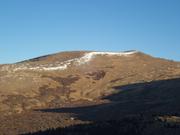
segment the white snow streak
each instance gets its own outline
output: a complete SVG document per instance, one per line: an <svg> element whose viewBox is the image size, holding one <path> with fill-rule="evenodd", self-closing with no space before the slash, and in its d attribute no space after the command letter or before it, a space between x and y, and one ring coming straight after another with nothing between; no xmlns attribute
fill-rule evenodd
<svg viewBox="0 0 180 135"><path fill-rule="evenodd" d="M119 56L127 56L138 52L136 51L132 51L128 52L118 52L120 53L116 52L93 52L87 53L82 57L77 60L77 62L80 62L78 63L83 64L90 61L98 55L105 55L110 56L114 55Z"/></svg>
<svg viewBox="0 0 180 135"><path fill-rule="evenodd" d="M83 54L85 55L79 58L76 58L72 59L62 62L57 62L54 64L45 64L33 66L28 64L29 63L23 64L19 64L7 65L1 68L1 71L10 71L8 70L13 69L13 71L26 70L43 71L49 71L60 70L64 70L68 68L71 64L77 65L81 65L87 63L93 59L97 56L105 56L103 55L108 56L114 56L112 55L119 56L129 56L129 55L137 53L137 51L132 51L128 52L90 52Z"/></svg>

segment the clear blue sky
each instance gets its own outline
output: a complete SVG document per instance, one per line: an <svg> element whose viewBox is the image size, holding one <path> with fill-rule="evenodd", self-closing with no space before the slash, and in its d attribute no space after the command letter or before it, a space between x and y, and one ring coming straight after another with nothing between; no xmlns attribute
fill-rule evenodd
<svg viewBox="0 0 180 135"><path fill-rule="evenodd" d="M82 50L116 51L133 50L131 49L139 50L158 57L162 57L180 61L180 0L0 0L0 63L9 63L18 61L43 55L61 51Z"/></svg>

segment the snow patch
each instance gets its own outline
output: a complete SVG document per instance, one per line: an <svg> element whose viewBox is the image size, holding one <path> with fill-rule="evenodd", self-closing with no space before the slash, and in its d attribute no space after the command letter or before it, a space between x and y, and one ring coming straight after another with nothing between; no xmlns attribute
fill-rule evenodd
<svg viewBox="0 0 180 135"><path fill-rule="evenodd" d="M77 60L78 63L82 64L86 63L90 61L94 58L99 55L104 55L111 56L115 55L116 56L127 56L138 52L136 51L130 51L128 52L93 52L87 53L82 57Z"/></svg>
<svg viewBox="0 0 180 135"><path fill-rule="evenodd" d="M31 65L27 63L23 64L19 64L7 65L1 68L0 70L3 71L9 71L13 70L14 71L25 70L42 71L48 71L63 70L67 69L70 65L78 65L78 66L86 63L90 61L95 58L95 57L100 55L102 56L106 55L104 56L114 56L112 55L119 56L127 56L137 53L137 51L131 51L127 52L90 52L83 54L85 55L79 58L76 58L72 59L62 62L55 62L53 65L52 63L50 64L34 65Z"/></svg>

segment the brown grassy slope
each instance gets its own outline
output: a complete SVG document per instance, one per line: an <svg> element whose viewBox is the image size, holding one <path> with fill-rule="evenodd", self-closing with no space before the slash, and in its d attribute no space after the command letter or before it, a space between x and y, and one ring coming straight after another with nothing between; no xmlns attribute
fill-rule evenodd
<svg viewBox="0 0 180 135"><path fill-rule="evenodd" d="M139 83L122 86L115 86L117 93L109 96L103 97L111 102L105 103L100 104L100 102L96 103L82 101L78 103L73 102L68 104L68 103L58 107L54 108L52 106L41 109L37 109L33 111L20 114L13 115L6 117L0 117L0 120L4 122L0 126L0 131L6 135L12 134L12 135L20 133L37 132L35 131L43 130L43 131L49 128L53 128L62 127L66 126L67 128L71 125L75 125L80 123L84 124L90 122L102 121L106 123L105 121L110 120L119 120L121 121L124 117L130 120L132 116L136 119L138 123L144 127L141 133L146 132L142 135L162 133L162 131L172 131L165 134L168 135L172 132L176 132L177 128L173 129L172 130L171 125L178 124L178 128L180 125L177 121L180 115L179 112L180 108L178 103L180 99L179 93L180 87L179 78L177 79L163 80L159 81L155 81L147 83ZM130 126L132 121L127 122L125 118L123 122L127 131L131 129ZM92 130L97 130L93 125L88 128L92 128ZM142 121L138 118L142 118L145 120L146 124ZM82 130L87 128L82 125ZM123 128L119 125L119 129ZM170 122L170 127L165 127L169 125ZM116 125L109 125L114 127ZM90 129L85 131L89 132ZM78 133L82 132L80 130ZM158 121L162 121L159 123Z"/></svg>
<svg viewBox="0 0 180 135"><path fill-rule="evenodd" d="M26 110L42 107L51 106L55 106L66 102L82 100L87 100L89 101L98 100L105 96L109 95L115 92L114 87L117 86L126 85L134 83L145 82L149 82L155 80L162 80L171 78L175 78L180 76L180 72L179 63L162 59L154 58L148 55L138 52L140 53L133 54L129 56L98 56L87 63L80 65L75 65L71 64L66 70L58 71L39 71L23 70L13 71L14 65L10 65L11 68L7 71L0 72L1 76L0 77L0 113L7 114L20 113ZM46 63L47 64L56 62L60 62L74 58L82 57L85 52L64 52L58 54L37 58L17 64L24 64L37 65Z"/></svg>

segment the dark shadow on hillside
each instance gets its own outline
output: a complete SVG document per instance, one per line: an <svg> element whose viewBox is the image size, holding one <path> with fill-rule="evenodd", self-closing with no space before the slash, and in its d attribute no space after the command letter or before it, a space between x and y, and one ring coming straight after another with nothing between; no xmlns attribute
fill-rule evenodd
<svg viewBox="0 0 180 135"><path fill-rule="evenodd" d="M137 116L124 118L120 120L102 121L98 121L88 124L83 124L75 125L63 128L49 129L45 131L41 131L34 133L22 134L25 135L179 135L180 131L180 124L176 124L164 122L152 119L153 118L147 118L142 115Z"/></svg>
<svg viewBox="0 0 180 135"><path fill-rule="evenodd" d="M67 127L63 128L51 129L44 131L40 131L36 133L32 133L26 134L24 135L133 135L142 135L143 128L139 121L137 121L137 118L132 118L130 119L126 119L119 121L113 121L99 122L95 122L88 124L81 124ZM141 120L142 122L142 119Z"/></svg>
<svg viewBox="0 0 180 135"><path fill-rule="evenodd" d="M99 127L102 127L96 125L97 121L114 121L121 120L126 117L144 115L144 116L161 115L174 115L179 116L180 108L179 104L180 102L180 78L176 78L176 79L148 82L132 84L124 86L117 86L113 88L117 90L117 93L103 98L111 101L110 103L98 105L90 106L79 107L67 108L44 109L35 111L41 111L45 113L47 112L60 113L71 113L75 119L79 119L83 121L90 121L94 123L87 127L85 126L81 126L82 130L91 130L88 127L92 130L98 131ZM120 133L125 130L129 131L132 124L124 122L128 127L121 129L120 126L121 124L116 125L110 124L111 128L114 128L118 126L121 130L116 131ZM74 130L78 127L69 127L68 130ZM105 129L109 129L104 127L104 132L109 133ZM127 134L122 135L131 135L127 132ZM77 133L76 135L80 135L80 131L79 134ZM140 132L136 132L139 134L140 135ZM138 127L133 127L135 129ZM36 135L41 135L40 133Z"/></svg>
<svg viewBox="0 0 180 135"><path fill-rule="evenodd" d="M35 110L38 111L46 112L65 113L70 113L74 114L74 116L81 120L95 120L114 119L121 118L121 116L134 114L145 113L157 113L180 112L180 107L178 103L180 102L180 78L176 78L178 79L165 80L157 81L142 83L132 84L124 86L117 86L113 88L117 90L117 93L103 98L111 101L110 103L98 105L90 106L79 107L65 108L45 109L39 110Z"/></svg>

